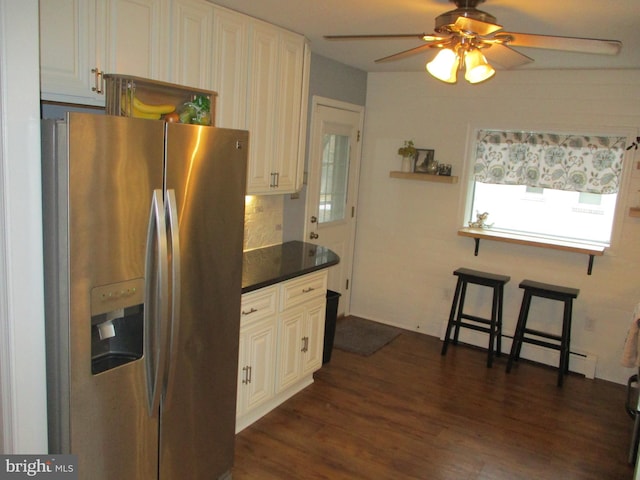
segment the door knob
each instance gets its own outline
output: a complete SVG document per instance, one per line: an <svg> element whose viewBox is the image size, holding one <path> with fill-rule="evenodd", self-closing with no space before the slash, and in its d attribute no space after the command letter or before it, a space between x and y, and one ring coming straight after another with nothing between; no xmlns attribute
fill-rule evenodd
<svg viewBox="0 0 640 480"><path fill-rule="evenodd" d="M310 235L310 239L315 239L319 238L319 235L317 233L313 232L311 232Z"/></svg>

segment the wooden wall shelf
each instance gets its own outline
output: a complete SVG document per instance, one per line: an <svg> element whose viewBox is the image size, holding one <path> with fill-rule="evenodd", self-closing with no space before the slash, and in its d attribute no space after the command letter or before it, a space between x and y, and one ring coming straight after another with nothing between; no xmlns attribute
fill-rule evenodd
<svg viewBox="0 0 640 480"><path fill-rule="evenodd" d="M458 230L458 235L473 238L475 242L474 256L478 255L480 239L492 240L497 241L559 250L577 253L585 254L589 256L587 274L591 276L593 265L594 257L604 255L605 247L572 242L546 239L539 237L508 233L489 229L485 229L466 227Z"/></svg>
<svg viewBox="0 0 640 480"><path fill-rule="evenodd" d="M391 171L389 175L392 178L396 178L410 180L416 180L433 182L442 183L454 184L458 182L458 176L430 175L432 174L417 173L395 171Z"/></svg>
<svg viewBox="0 0 640 480"><path fill-rule="evenodd" d="M640 207L630 207L629 210L629 216L632 217L640 217Z"/></svg>

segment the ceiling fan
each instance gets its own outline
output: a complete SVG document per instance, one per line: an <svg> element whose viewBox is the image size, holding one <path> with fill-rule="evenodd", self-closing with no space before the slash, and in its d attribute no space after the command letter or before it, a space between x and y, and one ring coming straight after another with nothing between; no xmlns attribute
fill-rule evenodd
<svg viewBox="0 0 640 480"><path fill-rule="evenodd" d="M622 45L621 41L521 33L504 31L492 14L476 9L477 5L486 0L450 0L457 8L439 15L435 20L434 33L376 34L354 35L327 35L323 38L331 40L387 39L416 38L425 41L422 45L375 60L375 62L384 62L402 59L422 52L432 48L442 49L435 59L427 65L427 70L441 80L451 83L456 82L456 73L464 58L467 72L465 78L472 83L485 80L495 73L492 67L487 63L487 59L507 69L530 63L534 60L510 47L528 47L595 54L616 55L621 49ZM473 75L474 70L479 75Z"/></svg>

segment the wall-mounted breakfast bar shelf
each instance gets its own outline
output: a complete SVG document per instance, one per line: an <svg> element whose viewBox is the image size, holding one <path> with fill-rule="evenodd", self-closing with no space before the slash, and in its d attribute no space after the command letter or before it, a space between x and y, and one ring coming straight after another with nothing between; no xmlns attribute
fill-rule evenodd
<svg viewBox="0 0 640 480"><path fill-rule="evenodd" d="M478 256L480 239L490 240L523 245L527 245L584 254L589 255L587 274L591 276L593 265L594 257L604 255L605 247L601 246L593 246L574 242L554 240L549 240L537 237L514 234L486 229L466 227L458 230L458 235L473 238L475 242L474 256Z"/></svg>
<svg viewBox="0 0 640 480"><path fill-rule="evenodd" d="M454 184L458 182L458 176L435 175L422 173L416 173L396 171L391 171L389 175L392 178L396 178L410 180L428 181L430 182L445 183Z"/></svg>

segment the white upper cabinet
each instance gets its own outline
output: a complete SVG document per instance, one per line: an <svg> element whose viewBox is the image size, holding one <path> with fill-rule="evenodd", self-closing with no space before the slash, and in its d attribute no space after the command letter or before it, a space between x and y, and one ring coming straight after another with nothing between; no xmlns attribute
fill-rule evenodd
<svg viewBox="0 0 640 480"><path fill-rule="evenodd" d="M308 75L310 59L310 51L307 47L306 41L298 35L284 32L280 35L279 49L278 88L278 102L276 108L276 114L278 133L276 140L274 162L279 173L278 178L278 190L297 191L302 187L302 178L305 149L308 88Z"/></svg>
<svg viewBox="0 0 640 480"><path fill-rule="evenodd" d="M247 87L248 55L248 40L249 22L248 17L216 6L214 16L214 56L215 60L213 89L217 92L218 96L216 125L227 128L246 129Z"/></svg>
<svg viewBox="0 0 640 480"><path fill-rule="evenodd" d="M169 61L169 39L167 25L169 0L40 0L41 88L41 97L45 100L103 106L105 102L102 73L116 73L162 80L166 80Z"/></svg>
<svg viewBox="0 0 640 480"><path fill-rule="evenodd" d="M214 41L214 8L212 4L198 0L173 0L171 6L171 66L170 82L195 88L212 89L212 72Z"/></svg>
<svg viewBox="0 0 640 480"><path fill-rule="evenodd" d="M166 80L169 62L169 43L167 10L169 5L168 0L98 0L97 28L98 40L98 67L106 73L116 73L121 75L134 76L159 80Z"/></svg>
<svg viewBox="0 0 640 480"><path fill-rule="evenodd" d="M41 95L45 100L94 105L104 105L104 97L96 87L96 76L90 71L97 65L95 28L96 16L94 0L40 0Z"/></svg>
<svg viewBox="0 0 640 480"><path fill-rule="evenodd" d="M293 193L301 188L302 182L305 143L310 51L304 37L267 23L221 7L216 7L214 22L215 40L214 89L218 94L216 126L246 129L250 131L250 143L247 188L247 194L278 194Z"/></svg>
<svg viewBox="0 0 640 480"><path fill-rule="evenodd" d="M275 137L279 134L276 123L277 87L278 73L277 69L278 53L278 31L256 21L252 27L250 55L247 120L247 128L251 133L249 159L249 174L247 187L248 193L268 193L276 188L277 176L275 161ZM266 129L267 124L272 127Z"/></svg>
<svg viewBox="0 0 640 480"><path fill-rule="evenodd" d="M291 194L301 188L305 147L310 50L303 36L203 0L40 0L41 34L41 95L43 100L101 106L105 104L102 74L109 73L153 79L217 92L215 126L250 130L250 140L247 194Z"/></svg>
<svg viewBox="0 0 640 480"><path fill-rule="evenodd" d="M308 85L309 52L304 37L272 26L261 21L254 21L251 29L247 123L247 127L251 133L247 194L291 193L297 191L301 186L302 167L304 152L304 140L300 143L301 137L306 133L306 104Z"/></svg>

